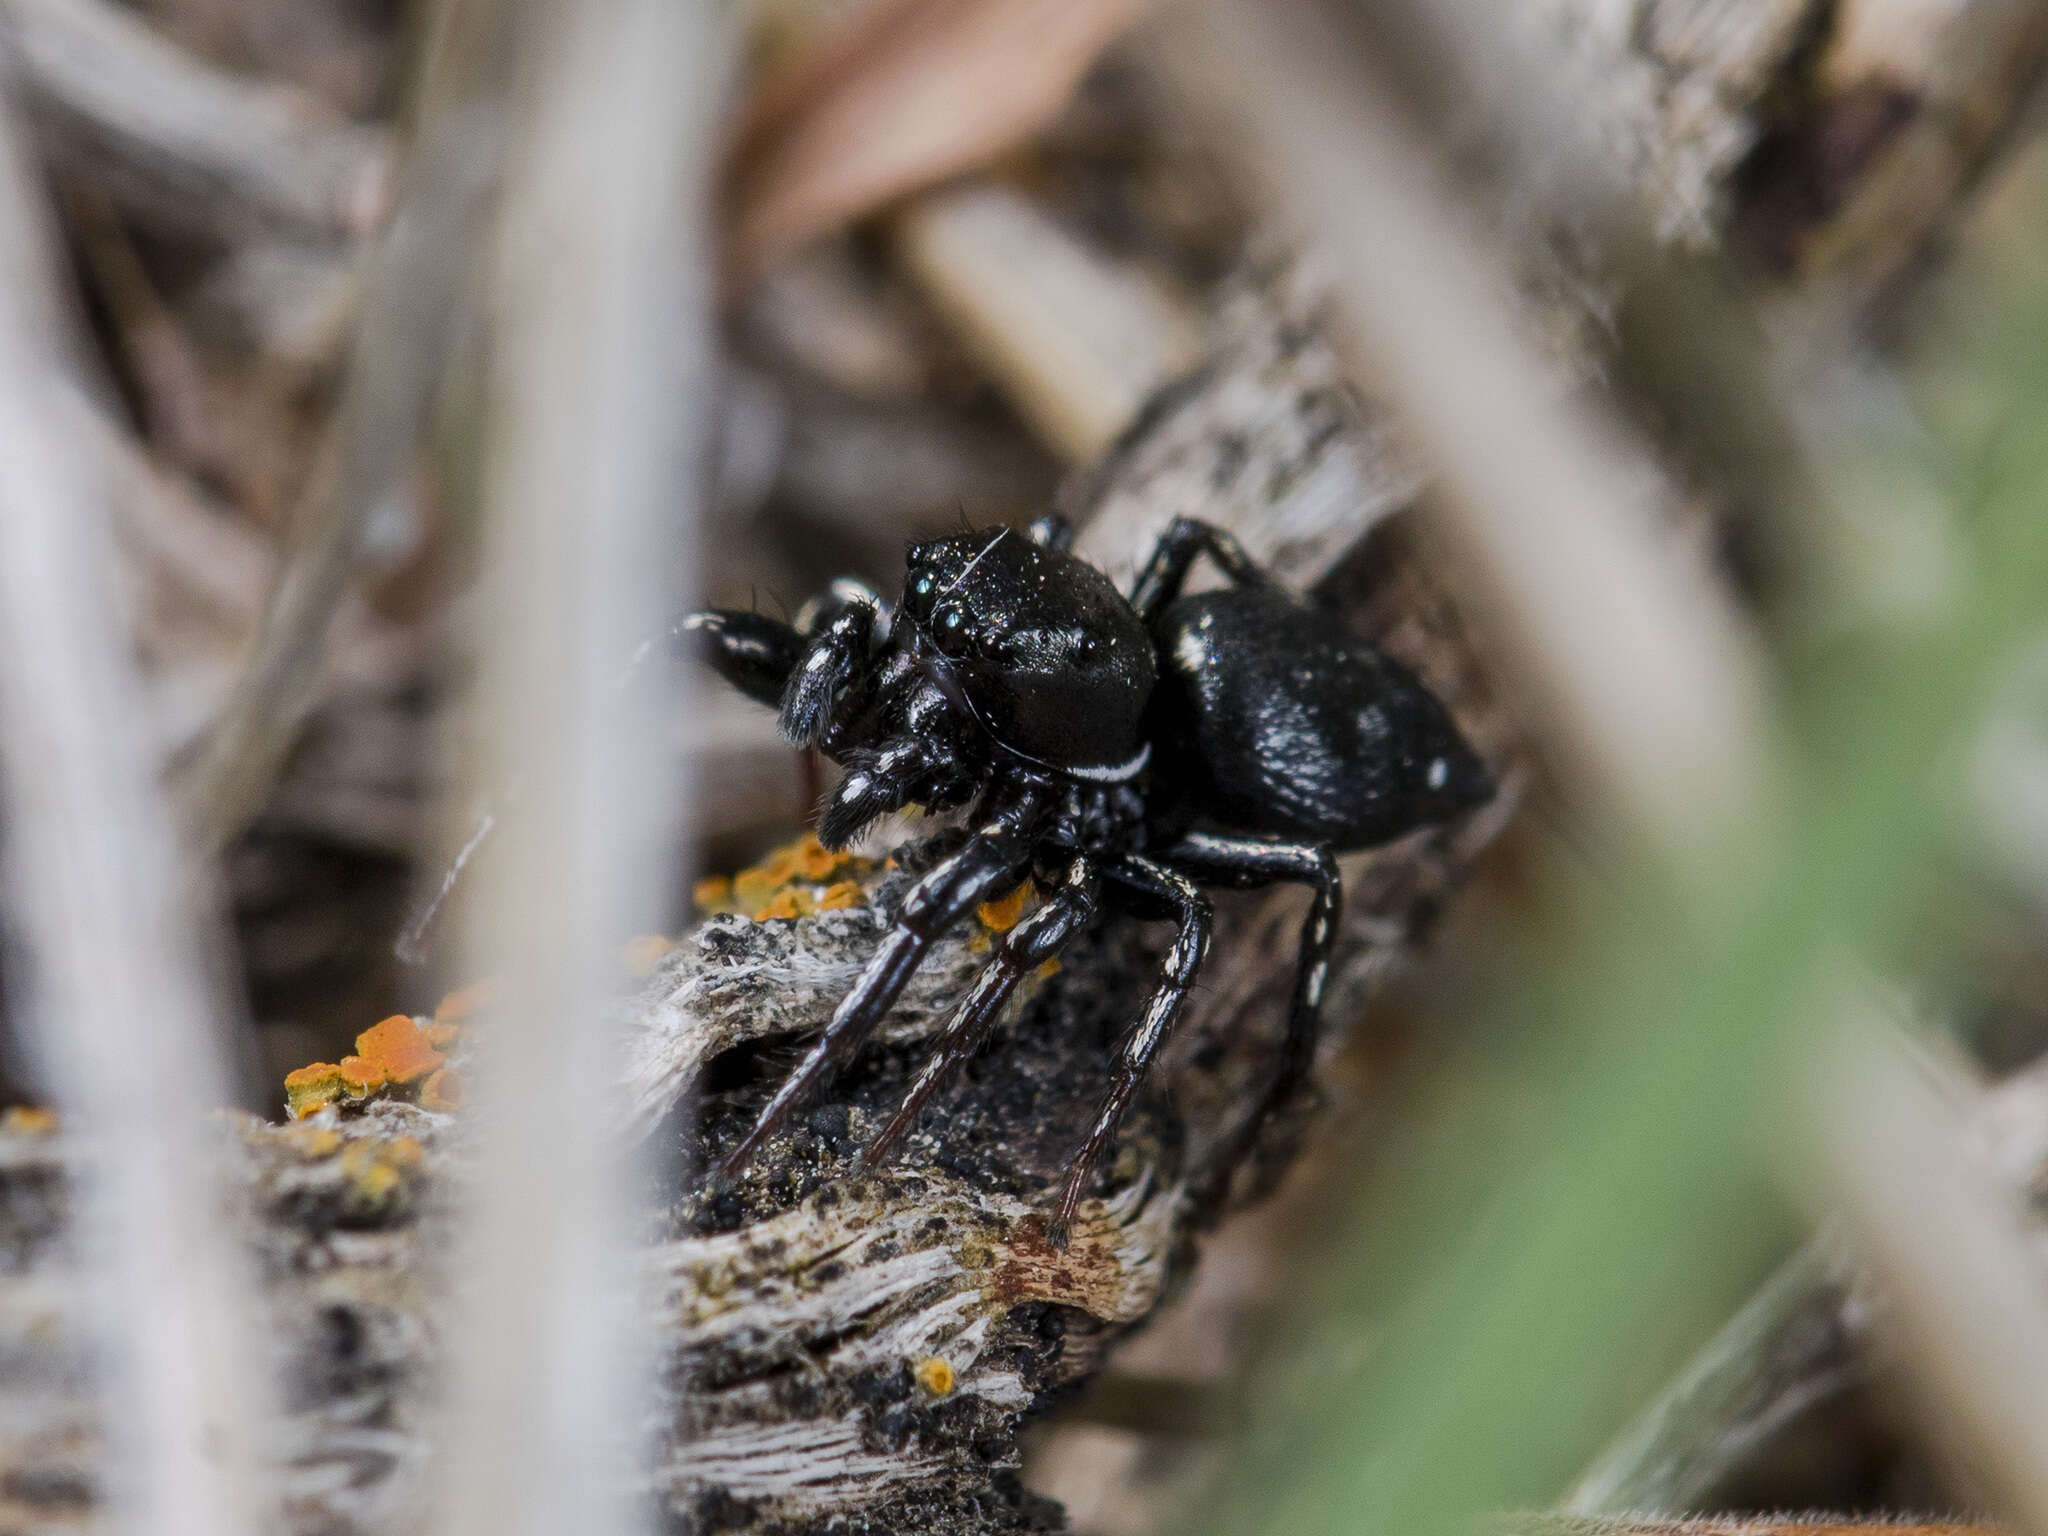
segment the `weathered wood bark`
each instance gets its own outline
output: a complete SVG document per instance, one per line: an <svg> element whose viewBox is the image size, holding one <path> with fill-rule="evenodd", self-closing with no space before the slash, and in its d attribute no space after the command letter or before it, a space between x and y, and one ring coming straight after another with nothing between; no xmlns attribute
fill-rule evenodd
<svg viewBox="0 0 2048 1536"><path fill-rule="evenodd" d="M993 1052L965 1073L888 1170L856 1178L852 1159L908 1082L917 1047L982 960L972 933L945 947L831 1100L770 1147L736 1190L707 1199L689 1172L734 1139L784 1064L775 1047L820 1022L877 940L909 876L885 871L860 907L774 923L718 917L690 933L626 1004L636 1043L627 1122L671 1156L670 1170L649 1192L645 1295L666 1399L650 1445L651 1498L699 1530L973 1533L1059 1527L1059 1512L1020 1493L1013 1478L1018 1425L1092 1372L1118 1334L1140 1323L1190 1263L1198 1226L1243 1167L1254 1185L1284 1159L1300 1121L1270 1126L1242 1165L1235 1155L1254 1088L1271 1069L1300 906L1289 896L1228 902L1206 982L1168 1062L1130 1114L1119 1148L1065 1253L1045 1244L1041 1216L1101 1088L1108 1044L1131 1017L1154 960L1143 928L1106 923L1025 1003ZM275 1442L290 1530L409 1530L434 1475L432 1427L443 1323L464 1285L441 1258L465 1152L461 1119L389 1103L339 1123L235 1127L242 1204L231 1214L263 1257L288 1408ZM1386 429L1345 392L1306 315L1252 296L1223 321L1203 373L1163 398L1072 501L1100 518L1083 547L1119 570L1165 517L1195 511L1229 522L1295 581L1329 575L1378 515L1406 503L1419 483ZM0 1133L0 1523L30 1530L93 1525L102 1452L85 1390L91 1366L72 1306L81 1278L64 1236L68 1179L86 1153L60 1136ZM1750 147L1792 126L1763 103L1818 94L1812 38L1859 7L1767 1L1718 7L1726 28L1677 24L1703 6L1641 0L1625 33L1597 30L1629 63L1614 78L1655 108L1627 117L1655 141L1645 156L1715 231L1756 205L1736 173ZM1404 957L1512 805L1512 796L1468 823L1352 862L1342 962L1328 1015L1349 1020L1371 975ZM1509 758L1508 732L1429 581L1392 542L1353 618L1420 665L1499 761ZM1579 266L1537 263L1532 279L1578 325L1601 292Z"/></svg>

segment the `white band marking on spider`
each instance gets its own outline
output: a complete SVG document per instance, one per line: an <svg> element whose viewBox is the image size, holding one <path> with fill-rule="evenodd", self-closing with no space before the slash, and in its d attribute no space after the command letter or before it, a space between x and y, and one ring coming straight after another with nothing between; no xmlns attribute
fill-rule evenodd
<svg viewBox="0 0 2048 1536"><path fill-rule="evenodd" d="M1120 782L1130 779L1140 772L1149 760L1152 748L1148 741L1129 761L1119 765L1095 767L1071 767L1063 770L1071 776L1097 782Z"/></svg>

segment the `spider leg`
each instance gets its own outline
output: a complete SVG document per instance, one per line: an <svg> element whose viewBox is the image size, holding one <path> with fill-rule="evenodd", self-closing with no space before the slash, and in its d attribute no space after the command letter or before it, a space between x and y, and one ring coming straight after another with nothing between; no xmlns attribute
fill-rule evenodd
<svg viewBox="0 0 2048 1536"><path fill-rule="evenodd" d="M815 746L831 727L839 701L868 665L871 645L879 626L882 611L875 600L855 598L837 609L810 641L802 660L790 673L780 700L779 726L785 739L795 746Z"/></svg>
<svg viewBox="0 0 2048 1536"><path fill-rule="evenodd" d="M975 907L1012 889L1022 877L1042 807L1037 798L1025 797L1006 805L975 831L964 846L921 879L906 898L896 922L802 1062L777 1091L738 1146L718 1166L713 1180L728 1182L815 1088L853 1053L888 1012L928 952L931 943Z"/></svg>
<svg viewBox="0 0 2048 1536"><path fill-rule="evenodd" d="M819 632L855 608L867 609L870 619L887 612L881 599L861 582L841 578L802 608L792 624L753 611L716 609L685 614L671 625L666 638L679 653L697 655L740 692L772 708L782 706L791 681L818 640ZM634 657L634 667L655 646L651 641Z"/></svg>
<svg viewBox="0 0 2048 1536"><path fill-rule="evenodd" d="M1132 897L1143 910L1170 912L1180 927L1163 963L1160 981L1137 1028L1125 1039L1112 1072L1111 1084L1068 1175L1047 1238L1056 1247L1064 1247L1080 1200L1096 1162L1113 1137L1118 1124L1136 1090L1177 1024L1209 947L1212 925L1211 905L1187 876L1139 855L1124 855L1105 865L1104 874Z"/></svg>
<svg viewBox="0 0 2048 1536"><path fill-rule="evenodd" d="M1321 1005L1342 908L1341 875L1329 846L1229 837L1195 832L1156 852L1161 861L1192 873L1204 883L1244 889L1285 881L1308 885L1315 894L1302 928L1297 969L1280 1066L1246 1128L1246 1138L1253 1134L1268 1113L1288 1100L1305 1080L1312 1066L1319 1030Z"/></svg>
<svg viewBox="0 0 2048 1536"><path fill-rule="evenodd" d="M1097 906L1099 880L1093 861L1083 855L1070 865L1064 879L1045 904L1006 934L935 1042L931 1054L895 1113L861 1156L864 1168L878 1166L910 1126L929 1097L983 1046L999 1014L1025 976L1059 954L1092 917Z"/></svg>
<svg viewBox="0 0 2048 1536"><path fill-rule="evenodd" d="M1176 517L1161 537L1134 584L1129 601L1148 623L1179 595L1196 558L1205 550L1234 583L1245 586L1266 585L1270 579L1253 561L1234 536L1212 524L1185 517Z"/></svg>
<svg viewBox="0 0 2048 1536"><path fill-rule="evenodd" d="M931 738L902 737L879 751L857 750L845 756L846 772L824 801L819 818L818 838L823 847L836 851L847 847L870 822L922 795L928 804L946 800L956 804L968 777L953 748Z"/></svg>
<svg viewBox="0 0 2048 1536"><path fill-rule="evenodd" d="M726 681L753 700L776 708L790 679L801 662L808 644L805 636L791 625L758 613L735 610L710 610L688 614L674 622L668 634L678 649L694 652Z"/></svg>
<svg viewBox="0 0 2048 1536"><path fill-rule="evenodd" d="M1033 521L1026 532L1033 543L1045 548L1062 551L1067 550L1073 541L1074 531L1070 521L1065 515L1057 511L1049 511Z"/></svg>

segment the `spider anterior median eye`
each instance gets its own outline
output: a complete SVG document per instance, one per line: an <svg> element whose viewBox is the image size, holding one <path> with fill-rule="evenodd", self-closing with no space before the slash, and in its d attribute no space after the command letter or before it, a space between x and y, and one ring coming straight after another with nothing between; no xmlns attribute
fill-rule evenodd
<svg viewBox="0 0 2048 1536"><path fill-rule="evenodd" d="M966 616L963 608L948 605L936 614L934 622L941 632L948 635L957 635L965 628Z"/></svg>
<svg viewBox="0 0 2048 1536"><path fill-rule="evenodd" d="M1448 781L1449 765L1445 758L1439 757L1430 763L1426 776L1428 787L1433 790L1442 789Z"/></svg>

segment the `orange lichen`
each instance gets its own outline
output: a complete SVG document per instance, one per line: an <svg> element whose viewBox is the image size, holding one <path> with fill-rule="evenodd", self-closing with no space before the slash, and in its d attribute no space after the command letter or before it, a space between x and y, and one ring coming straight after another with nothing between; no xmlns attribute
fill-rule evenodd
<svg viewBox="0 0 2048 1536"><path fill-rule="evenodd" d="M798 888L786 887L778 891L754 916L759 920L788 920L804 915L804 903Z"/></svg>
<svg viewBox="0 0 2048 1536"><path fill-rule="evenodd" d="M825 850L814 835L808 834L773 851L761 862L730 877L717 876L698 881L693 893L698 909L708 914L739 913L759 921L786 920L859 905L866 897L861 881L875 870L874 862L859 856Z"/></svg>
<svg viewBox="0 0 2048 1536"><path fill-rule="evenodd" d="M359 1054L351 1054L343 1058L337 1068L343 1089L355 1096L360 1097L386 1084L388 1076L380 1064Z"/></svg>
<svg viewBox="0 0 2048 1536"><path fill-rule="evenodd" d="M288 1115L294 1119L303 1119L349 1095L349 1089L338 1064L319 1062L297 1069L286 1076L284 1084Z"/></svg>
<svg viewBox="0 0 2048 1536"><path fill-rule="evenodd" d="M635 937L622 947L622 959L627 972L637 979L643 979L650 974L661 959L674 946L669 938L659 934L647 934Z"/></svg>
<svg viewBox="0 0 2048 1536"><path fill-rule="evenodd" d="M460 1109L466 1102L466 1086L459 1074L448 1068L443 1068L431 1075L420 1088L419 1104L426 1109L445 1112Z"/></svg>
<svg viewBox="0 0 2048 1536"><path fill-rule="evenodd" d="M1017 925L1033 893L1032 883L1027 879L1006 896L983 904L978 908L977 916L984 927L994 932L1004 932Z"/></svg>
<svg viewBox="0 0 2048 1536"><path fill-rule="evenodd" d="M293 1127L292 1135L293 1144L300 1153L310 1159L320 1159L331 1155L341 1147L343 1139L341 1133L330 1126L308 1126Z"/></svg>
<svg viewBox="0 0 2048 1536"><path fill-rule="evenodd" d="M459 1023L487 1005L491 999L493 985L488 979L470 984L447 994L436 1007L433 1018L436 1023Z"/></svg>
<svg viewBox="0 0 2048 1536"><path fill-rule="evenodd" d="M461 1036L461 1026L456 1023L430 1023L423 1028L422 1032L428 1043L436 1049L445 1051L449 1047Z"/></svg>
<svg viewBox="0 0 2048 1536"><path fill-rule="evenodd" d="M795 853L795 872L813 883L825 882L837 874L844 856L825 850L815 837L808 834L793 846Z"/></svg>
<svg viewBox="0 0 2048 1536"><path fill-rule="evenodd" d="M43 1106L18 1105L7 1108L0 1116L0 1132L21 1135L47 1135L59 1129L59 1117L56 1111Z"/></svg>
<svg viewBox="0 0 2048 1536"><path fill-rule="evenodd" d="M857 881L845 880L829 885L815 902L815 909L820 912L846 909L860 905L865 900L865 891Z"/></svg>
<svg viewBox="0 0 2048 1536"><path fill-rule="evenodd" d="M351 1141L341 1150L341 1165L355 1198L369 1204L380 1204L396 1192L421 1163L422 1151L417 1140L401 1136L390 1141L362 1140Z"/></svg>
<svg viewBox="0 0 2048 1536"><path fill-rule="evenodd" d="M406 1015L392 1015L356 1037L358 1055L376 1067L386 1081L403 1084L422 1078L444 1064L445 1058L429 1041L414 1019Z"/></svg>
<svg viewBox="0 0 2048 1536"><path fill-rule="evenodd" d="M289 1073L285 1080L287 1114L299 1120L337 1103L362 1101L387 1089L404 1089L436 1072L446 1060L440 1048L450 1037L435 1038L442 1031L454 1031L452 1025L422 1027L413 1017L393 1014L356 1037L357 1051L336 1063L317 1062Z"/></svg>
<svg viewBox="0 0 2048 1536"><path fill-rule="evenodd" d="M912 1373L919 1385L932 1397L946 1397L953 1391L956 1383L955 1373L948 1361L935 1356L922 1359L913 1366Z"/></svg>

